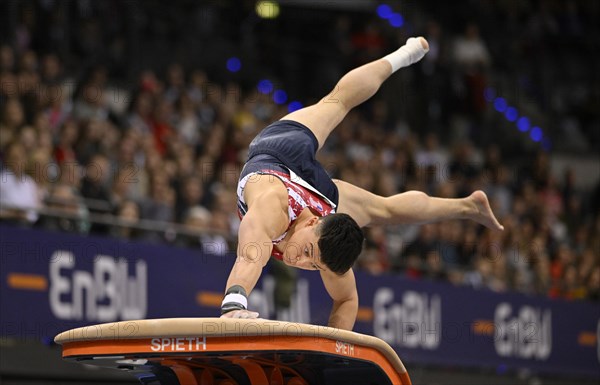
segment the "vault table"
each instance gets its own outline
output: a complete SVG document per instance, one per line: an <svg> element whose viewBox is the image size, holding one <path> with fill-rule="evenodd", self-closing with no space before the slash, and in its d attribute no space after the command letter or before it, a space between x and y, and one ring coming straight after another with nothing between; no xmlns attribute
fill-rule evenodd
<svg viewBox="0 0 600 385"><path fill-rule="evenodd" d="M144 385L341 385L411 385L410 378L402 362L390 346L378 338L353 332L321 326L259 319L181 318L127 321L89 326L66 331L56 336L55 342L62 345L64 359L80 363L128 371Z"/></svg>

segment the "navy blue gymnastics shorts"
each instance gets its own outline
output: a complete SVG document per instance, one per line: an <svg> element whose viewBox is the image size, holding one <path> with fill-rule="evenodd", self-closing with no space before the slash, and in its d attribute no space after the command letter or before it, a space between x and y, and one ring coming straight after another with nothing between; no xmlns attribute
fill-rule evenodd
<svg viewBox="0 0 600 385"><path fill-rule="evenodd" d="M328 174L315 157L318 147L318 140L310 130L303 124L290 120L282 120L274 123L265 128L254 138L249 147L248 159L240 175L240 179L252 173L268 169L289 174L287 168L299 176L331 201L337 206L339 199L338 189Z"/></svg>

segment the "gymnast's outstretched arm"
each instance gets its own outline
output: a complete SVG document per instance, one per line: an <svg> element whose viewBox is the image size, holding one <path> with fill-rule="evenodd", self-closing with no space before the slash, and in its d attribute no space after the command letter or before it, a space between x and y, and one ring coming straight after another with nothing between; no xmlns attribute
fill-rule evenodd
<svg viewBox="0 0 600 385"><path fill-rule="evenodd" d="M333 306L327 326L347 330L352 330L355 322L358 310L358 296L354 274L352 268L342 276L340 276L330 271L321 271L321 277L327 291L333 300Z"/></svg>
<svg viewBox="0 0 600 385"><path fill-rule="evenodd" d="M258 281L264 267L269 260L273 247L272 240L285 231L288 224L287 203L287 193L285 188L278 178L266 177L258 177L247 183L245 194L245 198L248 205L248 211L241 222L238 234L237 258L227 281L225 305L228 292L231 288L236 288L233 298L235 304L235 298L240 299L239 295L241 286L244 296L249 295ZM233 310L223 314L224 317L235 318L255 318L258 314L235 310L233 306Z"/></svg>

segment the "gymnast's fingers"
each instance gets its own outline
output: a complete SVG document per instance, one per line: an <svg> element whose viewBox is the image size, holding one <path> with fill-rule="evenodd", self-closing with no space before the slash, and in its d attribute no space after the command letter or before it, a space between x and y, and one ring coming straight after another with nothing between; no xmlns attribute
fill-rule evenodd
<svg viewBox="0 0 600 385"><path fill-rule="evenodd" d="M239 310L241 311L237 311L238 314L233 316L233 318L251 319L255 319L258 317L259 313L246 310Z"/></svg>
<svg viewBox="0 0 600 385"><path fill-rule="evenodd" d="M229 312L222 315L221 318L227 318L246 319L253 319L258 318L259 314L259 313L246 310L237 310L235 311Z"/></svg>

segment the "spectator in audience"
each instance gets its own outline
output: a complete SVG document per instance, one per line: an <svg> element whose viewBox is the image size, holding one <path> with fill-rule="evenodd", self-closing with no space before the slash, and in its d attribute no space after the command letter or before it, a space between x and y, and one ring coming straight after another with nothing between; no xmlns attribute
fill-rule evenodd
<svg viewBox="0 0 600 385"><path fill-rule="evenodd" d="M587 281L587 298L591 300L598 301L600 300L600 266L596 265L591 272Z"/></svg>
<svg viewBox="0 0 600 385"><path fill-rule="evenodd" d="M41 207L40 197L38 187L33 178L25 173L28 165L25 151L22 145L17 142L10 143L5 151L0 174L0 218L27 223L33 223L37 221L38 217L36 210Z"/></svg>
<svg viewBox="0 0 600 385"><path fill-rule="evenodd" d="M217 255L226 255L229 251L229 246L227 241L223 234L230 234L231 231L228 214L226 212L218 211L212 211L209 224L211 229L214 233L203 234L201 237L201 242L205 251L209 251L209 247L212 249L211 253Z"/></svg>
<svg viewBox="0 0 600 385"><path fill-rule="evenodd" d="M61 61L57 55L53 53L44 56L42 60L41 73L42 82L48 85L52 85L59 84L63 79L63 70Z"/></svg>
<svg viewBox="0 0 600 385"><path fill-rule="evenodd" d="M16 63L15 58L14 52L11 46L4 44L0 45L0 72L12 72L14 69Z"/></svg>
<svg viewBox="0 0 600 385"><path fill-rule="evenodd" d="M81 190L81 195L87 200L91 213L100 214L105 214L110 213L114 210L108 186L112 178L109 161L103 154L97 153L91 157L85 168L85 175L82 181ZM91 231L100 234L107 234L110 230L109 226L102 224L92 224Z"/></svg>
<svg viewBox="0 0 600 385"><path fill-rule="evenodd" d="M484 110L486 105L483 97L483 93L486 83L486 72L491 63L490 55L485 42L481 39L478 26L474 23L468 23L465 29L464 35L457 38L452 51L453 55L455 71L457 72L458 80L455 84L458 88L456 90L457 94L462 100L462 105L463 109L467 114L471 114L474 118L479 119ZM478 134L476 139L481 140Z"/></svg>
<svg viewBox="0 0 600 385"><path fill-rule="evenodd" d="M196 113L192 99L188 95L187 93L184 93L179 96L177 103L177 111L174 124L178 135L179 135L180 139L191 145L196 146L200 144L201 140L201 132L200 121Z"/></svg>
<svg viewBox="0 0 600 385"><path fill-rule="evenodd" d="M71 185L59 183L53 187L47 200L48 213L42 216L40 225L46 229L65 232L87 234L90 226L89 217L89 213L78 192Z"/></svg>
<svg viewBox="0 0 600 385"><path fill-rule="evenodd" d="M134 198L133 187L135 186L139 186L144 183L140 179L140 174L134 164L120 168L112 180L109 200L114 206L119 207L127 200Z"/></svg>
<svg viewBox="0 0 600 385"><path fill-rule="evenodd" d="M385 271L381 263L378 255L379 251L375 248L367 245L362 252L357 261L356 266L359 269L367 272L373 275L382 275Z"/></svg>
<svg viewBox="0 0 600 385"><path fill-rule="evenodd" d="M550 259L548 255L542 252L535 261L534 268L535 277L534 282L535 293L543 295L550 295L552 287L552 278L550 272L551 267L550 263Z"/></svg>
<svg viewBox="0 0 600 385"><path fill-rule="evenodd" d="M83 197L95 200L103 201L109 204L111 200L109 192L107 187L112 178L109 161L103 154L97 153L91 157L91 158L85 169L85 175L82 181L81 193Z"/></svg>
<svg viewBox="0 0 600 385"><path fill-rule="evenodd" d="M79 129L77 123L73 120L67 120L60 130L59 140L57 144L54 152L54 156L57 162L61 164L64 162L74 162L76 159L75 149L74 147L78 137L79 133Z"/></svg>
<svg viewBox="0 0 600 385"><path fill-rule="evenodd" d="M436 281L443 280L447 280L446 267L444 261L439 251L434 249L429 251L425 257L424 272L424 278Z"/></svg>
<svg viewBox="0 0 600 385"><path fill-rule="evenodd" d="M103 81L98 78L102 75L98 77L89 79L81 88L76 96L73 108L73 115L77 120L85 121L93 119L104 120L107 118L109 111L106 101L107 93L104 87Z"/></svg>
<svg viewBox="0 0 600 385"><path fill-rule="evenodd" d="M184 223L189 229L191 233L184 236L180 242L189 246L200 246L205 253L222 256L227 254L229 250L228 242L223 234L229 234L228 230L224 229L223 218L218 215L214 215L208 210L201 206L194 206L187 210Z"/></svg>
<svg viewBox="0 0 600 385"><path fill-rule="evenodd" d="M422 264L424 262L427 254L432 250L436 249L437 245L438 228L437 224L428 224L421 226L418 238L407 247L403 255L414 255L418 256Z"/></svg>
<svg viewBox="0 0 600 385"><path fill-rule="evenodd" d="M2 118L0 122L0 146L5 147L10 142L16 139L16 135L18 135L18 131L25 123L25 116L23 106L19 100L19 99L13 97L8 99L5 103L2 109ZM17 83L14 80L12 84Z"/></svg>
<svg viewBox="0 0 600 385"><path fill-rule="evenodd" d="M183 182L181 186L178 190L180 194L177 200L176 209L176 218L178 222L183 222L185 216L192 207L202 206L202 203L204 194L202 182L200 178L195 176L188 176Z"/></svg>
<svg viewBox="0 0 600 385"><path fill-rule="evenodd" d="M174 130L171 124L173 119L172 105L167 99L160 99L157 103L153 116L151 127L154 138L154 143L158 151L161 155L165 155L167 150L168 145L171 138L174 134Z"/></svg>
<svg viewBox="0 0 600 385"><path fill-rule="evenodd" d="M148 219L156 221L164 221L169 222L174 219L174 205L175 197L174 192L170 186L166 173L161 173L157 172L152 175L150 190L150 197L141 203L141 217L144 219Z"/></svg>
<svg viewBox="0 0 600 385"><path fill-rule="evenodd" d="M128 118L128 125L136 131L142 134L152 133L152 120L153 98L151 93L147 91L142 91L135 96L132 106L132 110Z"/></svg>
<svg viewBox="0 0 600 385"><path fill-rule="evenodd" d="M140 218L140 210L138 204L134 201L130 200L126 200L121 202L116 212L116 217L119 221L119 223L111 228L111 236L124 239L133 240L137 239L140 235L140 231L135 226L137 225Z"/></svg>
<svg viewBox="0 0 600 385"><path fill-rule="evenodd" d="M563 274L562 281L561 295L563 298L571 300L576 299L581 299L585 298L587 294L585 286L585 281L579 281L578 277L578 273L575 264L571 264L566 267Z"/></svg>
<svg viewBox="0 0 600 385"><path fill-rule="evenodd" d="M211 214L209 210L200 206L196 206L188 209L185 214L184 224L187 228L187 232L179 235L176 244L189 247L202 247L202 240L201 238L203 233L210 231Z"/></svg>

